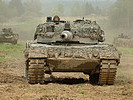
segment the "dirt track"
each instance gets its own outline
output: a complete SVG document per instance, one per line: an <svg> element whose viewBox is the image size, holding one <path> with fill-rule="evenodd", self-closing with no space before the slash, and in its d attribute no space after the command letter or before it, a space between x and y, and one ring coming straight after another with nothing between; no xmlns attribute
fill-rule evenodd
<svg viewBox="0 0 133 100"><path fill-rule="evenodd" d="M55 79L55 81L48 80L47 84L41 85L29 85L26 81L24 77L24 69L25 71L24 59L22 60L16 60L5 62L0 63L0 100L133 100L133 64L132 59L133 61L133 56L124 56L121 61L121 64L118 70L116 82L114 86L99 86L90 84L88 75L85 75L81 73L54 73ZM49 77L48 75L47 78Z"/></svg>

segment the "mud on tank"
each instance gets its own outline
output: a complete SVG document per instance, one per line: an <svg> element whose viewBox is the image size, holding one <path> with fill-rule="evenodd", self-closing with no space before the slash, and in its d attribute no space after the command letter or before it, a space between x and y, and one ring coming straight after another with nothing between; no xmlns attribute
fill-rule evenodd
<svg viewBox="0 0 133 100"><path fill-rule="evenodd" d="M120 54L118 50L112 45L101 43L105 40L104 36L104 32L96 22L97 21L83 20L85 19L78 20L71 22L67 21L63 21L57 16L55 16L52 20L52 17L47 17L47 21L44 23L37 26L33 42L27 42L25 51L26 65L26 73L27 79L30 84L36 84L40 83L41 84L45 83L45 74L52 74L52 72L82 72L89 75L90 82L95 83L101 85L110 85L114 84L117 68L120 62Z"/></svg>

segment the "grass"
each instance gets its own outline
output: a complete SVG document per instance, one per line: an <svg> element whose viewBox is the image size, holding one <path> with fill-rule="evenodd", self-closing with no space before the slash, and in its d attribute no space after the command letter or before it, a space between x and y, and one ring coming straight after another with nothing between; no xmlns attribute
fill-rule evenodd
<svg viewBox="0 0 133 100"><path fill-rule="evenodd" d="M25 48L24 43L20 43L16 45L8 44L4 44L0 43L0 61L4 61L16 59L20 59L24 58L23 52Z"/></svg>
<svg viewBox="0 0 133 100"><path fill-rule="evenodd" d="M127 48L119 47L118 50L124 55L133 55L133 48Z"/></svg>
<svg viewBox="0 0 133 100"><path fill-rule="evenodd" d="M88 94L84 91L80 91L79 94L87 95Z"/></svg>
<svg viewBox="0 0 133 100"><path fill-rule="evenodd" d="M116 85L128 85L133 82L132 81L130 78L130 75L123 72L122 71L120 68L117 68L117 82L119 80L118 84Z"/></svg>
<svg viewBox="0 0 133 100"><path fill-rule="evenodd" d="M79 88L84 86L84 84L79 84L75 87Z"/></svg>

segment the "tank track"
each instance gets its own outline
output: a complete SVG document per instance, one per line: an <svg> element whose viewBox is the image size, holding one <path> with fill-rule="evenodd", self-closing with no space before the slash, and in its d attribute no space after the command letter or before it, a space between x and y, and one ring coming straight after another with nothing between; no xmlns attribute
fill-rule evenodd
<svg viewBox="0 0 133 100"><path fill-rule="evenodd" d="M94 82L100 85L113 85L115 80L117 68L117 64L116 60L102 60L101 63L100 72L99 74L95 74L91 76L91 81L92 79L94 84ZM44 68L46 65L46 60L44 59L29 59L27 63L26 74L28 82L28 83L33 84L39 84L37 83L43 84L45 82L45 78L44 76L45 72Z"/></svg>
<svg viewBox="0 0 133 100"><path fill-rule="evenodd" d="M28 66L29 64L27 71L27 77L28 83L33 84L39 84L37 83L43 84L45 80L44 79L44 75L45 71L44 73L44 67L46 64L46 60L44 59L29 59L29 60L28 64L29 62Z"/></svg>
<svg viewBox="0 0 133 100"><path fill-rule="evenodd" d="M102 60L101 65L99 77L99 80L98 84L101 85L113 85L115 80L117 69L117 64L116 60Z"/></svg>

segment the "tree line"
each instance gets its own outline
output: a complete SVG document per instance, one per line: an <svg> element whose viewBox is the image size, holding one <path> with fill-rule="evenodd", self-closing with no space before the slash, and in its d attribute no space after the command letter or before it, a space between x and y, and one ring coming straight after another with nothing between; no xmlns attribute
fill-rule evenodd
<svg viewBox="0 0 133 100"><path fill-rule="evenodd" d="M103 15L102 10L99 6L93 7L91 3L87 2L79 1L81 2L77 1L72 5L74 6L67 8L66 9L66 5L64 8L64 5L60 3L61 4L59 4L54 8L51 10L51 15L67 16L74 16L72 17L81 16L88 16L94 14L98 15L102 15L102 13ZM66 11L70 13L66 13L65 9L66 10L68 10Z"/></svg>
<svg viewBox="0 0 133 100"><path fill-rule="evenodd" d="M117 1L111 4L111 5L108 3L110 3L108 0L104 7L100 7L97 5L93 5L89 2L78 2L78 1L74 3L74 5L69 9L71 13L70 17L71 16L75 16L73 17L80 16L88 16L92 15L101 16L107 16L109 19L109 23L110 27L115 28L120 28L118 27L125 28L129 28L133 27L133 0L115 0ZM51 13L52 13L52 15L58 14L56 15L64 16L64 9L65 11L63 4L59 4L58 6L53 9ZM110 5L109 8L108 5Z"/></svg>
<svg viewBox="0 0 133 100"><path fill-rule="evenodd" d="M132 7L133 3L133 0L117 0L110 8L109 13L110 25L114 28L118 28L119 27L124 28L128 28L129 26L129 28L133 27L133 5Z"/></svg>
<svg viewBox="0 0 133 100"><path fill-rule="evenodd" d="M10 19L15 17L34 16L41 16L41 4L39 0L26 0L26 2L22 2L22 0L12 0L9 2L8 3L2 0L0 0L0 22L3 22Z"/></svg>
<svg viewBox="0 0 133 100"><path fill-rule="evenodd" d="M30 16L34 17L43 16L43 14L44 13L47 13L44 11L48 11L49 13L44 15L50 16L58 15L61 16L75 16L73 17L80 16L88 16L93 15L102 16L106 16L109 18L111 27L116 27L114 28L120 27L124 28L131 27L133 26L133 0L117 0L111 5L112 4L108 0L105 4L101 6L99 3L97 4L91 2L79 1L74 2L76 3L71 2L71 7L68 3L67 5L60 3L58 3L51 8L49 9L44 9L43 10L42 2L41 0L25 0L25 2L21 2L24 0L10 0L10 2L4 2L4 0L0 0L0 22L3 22L7 20L10 20L11 18L20 17L24 18L25 17ZM48 5L46 4L46 6L50 6ZM42 9L43 11L43 13L42 14ZM45 3L44 0L43 2Z"/></svg>
<svg viewBox="0 0 133 100"><path fill-rule="evenodd" d="M94 7L93 5L92 7L92 4L87 2L83 2L80 4L79 2L75 2L74 6L71 8L71 16L88 16L94 14L98 15L102 15L102 11L100 7L98 6Z"/></svg>

